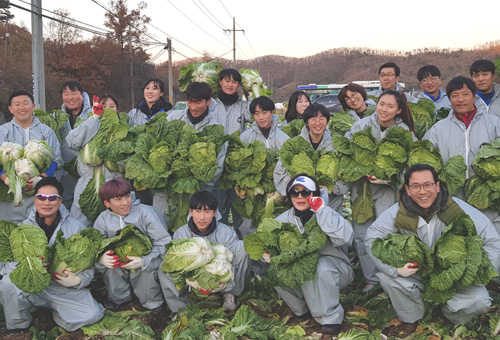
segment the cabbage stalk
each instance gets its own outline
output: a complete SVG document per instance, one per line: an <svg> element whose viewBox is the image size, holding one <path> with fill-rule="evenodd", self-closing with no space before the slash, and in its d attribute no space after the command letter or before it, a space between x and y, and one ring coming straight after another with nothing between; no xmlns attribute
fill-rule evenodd
<svg viewBox="0 0 500 340"><path fill-rule="evenodd" d="M4 169L8 164L17 160L18 159L22 158L24 154L24 147L20 144L8 142L5 142L0 145L1 164L4 166Z"/></svg>
<svg viewBox="0 0 500 340"><path fill-rule="evenodd" d="M263 80L258 71L253 69L247 69L243 68L239 70L242 78L242 88L248 92L251 91L253 98L257 98L261 96L265 96L269 97L272 91L267 89L267 86L263 82Z"/></svg>
<svg viewBox="0 0 500 340"><path fill-rule="evenodd" d="M53 160L53 150L46 141L28 141L24 148L24 157L31 160L35 165L37 169L41 172L45 172L50 166Z"/></svg>

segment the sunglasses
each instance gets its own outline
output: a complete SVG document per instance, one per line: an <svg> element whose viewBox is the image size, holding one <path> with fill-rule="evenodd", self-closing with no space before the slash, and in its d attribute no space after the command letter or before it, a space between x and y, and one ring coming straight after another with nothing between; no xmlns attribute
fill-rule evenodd
<svg viewBox="0 0 500 340"><path fill-rule="evenodd" d="M292 198L296 198L300 195L304 198L310 196L312 192L308 190L304 190L300 191L294 189L294 190L291 191L290 195Z"/></svg>
<svg viewBox="0 0 500 340"><path fill-rule="evenodd" d="M52 202L57 200L62 197L61 196L57 194L52 194L48 195L42 194L37 194L36 193L35 198L41 201L44 201L48 199L48 200Z"/></svg>

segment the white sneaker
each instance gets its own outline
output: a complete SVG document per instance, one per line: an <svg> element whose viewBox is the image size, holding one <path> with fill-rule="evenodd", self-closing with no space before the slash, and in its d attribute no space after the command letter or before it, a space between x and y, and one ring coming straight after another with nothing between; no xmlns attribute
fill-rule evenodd
<svg viewBox="0 0 500 340"><path fill-rule="evenodd" d="M223 307L225 310L234 311L236 308L235 300L235 296L231 293L228 293L224 294L224 300Z"/></svg>
<svg viewBox="0 0 500 340"><path fill-rule="evenodd" d="M367 293L374 289L375 288L377 284L376 283L372 283L368 282L365 286L362 291L363 293Z"/></svg>

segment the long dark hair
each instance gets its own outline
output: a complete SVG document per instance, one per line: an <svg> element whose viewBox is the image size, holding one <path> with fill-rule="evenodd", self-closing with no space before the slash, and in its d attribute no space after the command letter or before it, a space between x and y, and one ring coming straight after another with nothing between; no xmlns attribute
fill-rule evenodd
<svg viewBox="0 0 500 340"><path fill-rule="evenodd" d="M406 98L405 94L399 91L390 89L386 90L380 95L379 100L385 95L391 95L395 97L397 103L399 108L401 109L401 113L399 115L403 121L415 135L414 122L413 117Z"/></svg>
<svg viewBox="0 0 500 340"><path fill-rule="evenodd" d="M309 102L310 103L312 102L311 101L308 95L303 91L296 91L294 92L293 92L289 99L287 111L286 110L285 117L286 121L290 123L293 120L298 119L297 115L296 106L298 101L301 96L305 96Z"/></svg>

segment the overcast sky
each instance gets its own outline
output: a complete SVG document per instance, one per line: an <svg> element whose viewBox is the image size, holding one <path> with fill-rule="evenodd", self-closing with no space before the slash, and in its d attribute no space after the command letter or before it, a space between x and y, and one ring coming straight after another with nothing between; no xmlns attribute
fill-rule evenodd
<svg viewBox="0 0 500 340"><path fill-rule="evenodd" d="M484 0L478 3L469 1L464 3L448 0L390 1L360 0L341 1L335 0L316 1L276 0L149 0L147 9L143 12L150 17L152 26L148 26L148 34L157 41L165 42L169 33L173 40L173 46L178 53L173 53L174 60L181 60L185 57L199 57L203 52L232 59L232 34L224 33L223 28L232 29L232 16L236 18L236 29L244 29L246 33L236 32L237 59L249 59L270 54L297 57L309 56L325 50L341 47L367 47L375 49L401 50L406 51L423 47L471 48L476 45L500 39L500 21L497 16L500 11L500 0ZM62 8L69 10L74 19L103 28L105 10L91 0L42 0L42 8L51 11ZM19 24L23 22L31 31L31 17L28 12L12 7L10 12L15 15L14 21ZM14 4L28 8L31 0L10 0ZM163 49L159 47L148 50L153 58ZM134 8L139 1L129 0L129 8ZM100 4L109 7L108 0L96 0ZM155 61L163 61L168 57L166 52ZM53 15L49 11L44 14Z"/></svg>

